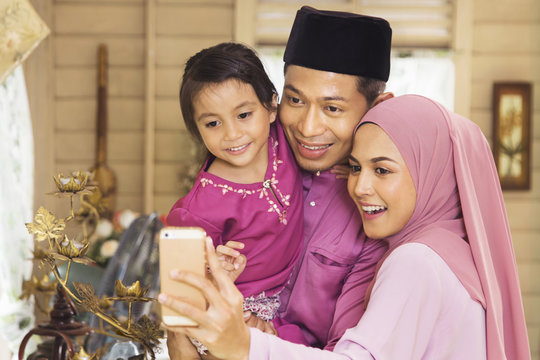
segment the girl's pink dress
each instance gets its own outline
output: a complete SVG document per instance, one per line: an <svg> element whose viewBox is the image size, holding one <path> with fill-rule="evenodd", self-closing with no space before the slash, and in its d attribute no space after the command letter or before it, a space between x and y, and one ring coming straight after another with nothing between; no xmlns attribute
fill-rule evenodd
<svg viewBox="0 0 540 360"><path fill-rule="evenodd" d="M279 305L279 293L289 279L293 267L300 253L303 239L303 229L302 178L280 124L276 121L271 127L268 142L268 165L264 181L250 184L240 184L231 182L207 172L213 158L207 159L204 168L200 171L190 192L173 206L167 218L167 224L173 226L201 226L213 240L215 246L234 240L245 244L245 248L241 251L247 258L247 267L235 283L245 298L245 308L256 313L265 320L273 319Z"/></svg>

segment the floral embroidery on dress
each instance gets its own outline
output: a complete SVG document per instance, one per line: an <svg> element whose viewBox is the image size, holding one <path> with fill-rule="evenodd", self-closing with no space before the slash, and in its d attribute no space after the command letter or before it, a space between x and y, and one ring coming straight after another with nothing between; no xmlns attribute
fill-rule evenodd
<svg viewBox="0 0 540 360"><path fill-rule="evenodd" d="M280 305L279 292L270 296L266 296L264 291L260 293L260 294L244 298L243 311L249 311L255 314L256 316L265 321L269 321L275 318L278 309Z"/></svg>
<svg viewBox="0 0 540 360"><path fill-rule="evenodd" d="M276 175L279 165L283 164L283 160L277 159L277 153L278 141L271 137L269 140L271 144L273 156L273 160L271 165L273 170L270 179L266 179L262 184L263 184L262 188L254 190L245 189L241 188L237 189L227 184L216 183L211 179L203 177L200 180L202 187L211 186L221 189L222 195L224 195L229 192L233 192L241 195L243 199L250 195L259 194L259 198L261 199L265 198L269 205L268 212L275 212L279 219L280 223L287 225L287 209L290 205L290 194L284 195L277 186L279 181L276 177Z"/></svg>

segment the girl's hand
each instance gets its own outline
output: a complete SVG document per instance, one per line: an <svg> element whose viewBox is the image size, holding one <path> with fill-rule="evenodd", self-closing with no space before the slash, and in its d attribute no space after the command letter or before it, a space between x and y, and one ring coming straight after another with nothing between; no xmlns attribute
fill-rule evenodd
<svg viewBox="0 0 540 360"><path fill-rule="evenodd" d="M330 173L336 174L336 178L339 179L348 179L348 178L350 171L349 166L345 165L341 165L337 164L339 165L335 165L330 169Z"/></svg>
<svg viewBox="0 0 540 360"><path fill-rule="evenodd" d="M220 262L223 269L228 272L230 278L235 281L238 277L244 270L246 266L246 257L236 250L244 249L244 244L240 242L234 241L229 241L224 245L219 245L216 249L217 257Z"/></svg>
<svg viewBox="0 0 540 360"><path fill-rule="evenodd" d="M178 297L163 293L158 296L160 303L185 316L197 323L198 327L176 327L174 330L196 339L205 345L214 356L225 359L234 360L248 360L250 341L250 332L243 319L243 297L234 284L227 273L221 266L217 257L211 240L207 237L206 250L206 255L213 281L195 274L187 272L172 271L169 275L173 280L185 283L198 289L207 300L208 306L207 310L202 310L182 300Z"/></svg>

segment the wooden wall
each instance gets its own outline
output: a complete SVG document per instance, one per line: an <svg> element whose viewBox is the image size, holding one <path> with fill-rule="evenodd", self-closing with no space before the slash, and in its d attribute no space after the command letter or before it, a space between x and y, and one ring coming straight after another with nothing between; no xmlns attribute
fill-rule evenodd
<svg viewBox="0 0 540 360"><path fill-rule="evenodd" d="M492 84L497 81L523 81L532 83L532 186L530 191L505 191L504 196L515 248L533 359L540 360L540 2L536 0L474 0L472 33L471 92L470 117L480 125L486 135L490 140L492 132Z"/></svg>
<svg viewBox="0 0 540 360"><path fill-rule="evenodd" d="M174 202L185 190L183 174L194 156L193 145L184 128L178 104L178 90L184 64L187 58L202 48L223 41L233 40L233 0L210 0L206 1L184 0L48 0L46 4L41 1L33 2L51 28L51 36L42 44L40 64L29 62L28 67L38 77L46 76L48 81L36 93L49 95L48 112L40 115L41 124L36 126L36 173L38 181L36 192L40 194L51 190L52 182L51 176L59 172L68 173L73 170L90 168L95 158L97 48L100 43L107 43L109 56L108 115L108 163L118 176L118 210L127 208L137 211L167 213ZM42 111L41 100L33 98L31 102ZM38 195L36 202L56 205Z"/></svg>

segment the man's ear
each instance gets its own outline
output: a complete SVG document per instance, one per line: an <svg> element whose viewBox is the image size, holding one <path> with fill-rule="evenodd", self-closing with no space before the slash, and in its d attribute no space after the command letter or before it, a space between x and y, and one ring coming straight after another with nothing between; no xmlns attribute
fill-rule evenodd
<svg viewBox="0 0 540 360"><path fill-rule="evenodd" d="M378 104L386 100L390 99L394 97L394 94L391 92L386 92L378 95L371 105L371 107L373 107Z"/></svg>

